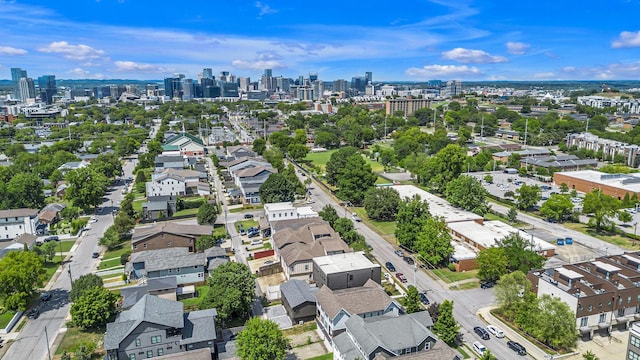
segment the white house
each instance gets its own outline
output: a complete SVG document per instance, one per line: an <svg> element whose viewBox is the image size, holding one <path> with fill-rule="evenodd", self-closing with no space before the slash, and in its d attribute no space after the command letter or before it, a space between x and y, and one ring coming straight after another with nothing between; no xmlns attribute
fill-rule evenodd
<svg viewBox="0 0 640 360"><path fill-rule="evenodd" d="M30 209L22 208L20 209L0 210L0 240L12 240L25 233L32 234L36 234L36 226L38 222L38 209Z"/></svg>
<svg viewBox="0 0 640 360"><path fill-rule="evenodd" d="M304 218L318 217L318 213L312 210L311 211L311 207L294 207L292 202L282 202L278 203L269 203L264 205L265 215L268 221L276 221L297 219Z"/></svg>
<svg viewBox="0 0 640 360"><path fill-rule="evenodd" d="M159 174L154 174L151 181L146 183L146 196L161 196L170 195L174 196L179 195L185 196L186 192L186 181L184 177L171 172L167 172Z"/></svg>

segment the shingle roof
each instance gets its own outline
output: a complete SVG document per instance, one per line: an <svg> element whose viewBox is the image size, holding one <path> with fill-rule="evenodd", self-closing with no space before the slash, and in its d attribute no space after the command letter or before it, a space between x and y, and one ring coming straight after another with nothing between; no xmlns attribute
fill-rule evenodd
<svg viewBox="0 0 640 360"><path fill-rule="evenodd" d="M180 344L190 344L209 340L214 341L216 337L215 317L218 315L215 309L208 309L206 310L193 311L184 315L184 326L182 334L183 338Z"/></svg>
<svg viewBox="0 0 640 360"><path fill-rule="evenodd" d="M21 208L17 209L0 210L0 219L4 218L19 217L27 217L25 216L33 217L37 216L38 212L38 210L36 209Z"/></svg>
<svg viewBox="0 0 640 360"><path fill-rule="evenodd" d="M204 253L207 258L209 258L226 257L227 255L226 250L222 248L219 246L213 246L209 248L204 250Z"/></svg>
<svg viewBox="0 0 640 360"><path fill-rule="evenodd" d="M184 162L184 159L182 155L157 155L155 159L155 163L178 162Z"/></svg>
<svg viewBox="0 0 640 360"><path fill-rule="evenodd" d="M369 279L364 286L337 290L331 290L328 286L323 286L316 294L316 300L318 305L322 307L331 320L342 310L344 310L353 315L386 309L394 300L388 295L380 285Z"/></svg>
<svg viewBox="0 0 640 360"><path fill-rule="evenodd" d="M120 342L132 331L140 324L144 322L175 328L180 328L184 327L183 311L183 303L169 300L150 295L145 295L130 309L122 312L117 318L115 322L107 324L107 330L105 334L104 341L105 350L118 349Z"/></svg>
<svg viewBox="0 0 640 360"><path fill-rule="evenodd" d="M254 177L266 171L267 172L274 173L278 172L275 169L262 166L257 166L255 167L254 167L243 169L236 171L236 176L239 177Z"/></svg>
<svg viewBox="0 0 640 360"><path fill-rule="evenodd" d="M171 222L163 222L159 223L156 223L150 226L135 227L132 237L132 244L135 244L149 237L163 233L169 233L189 237L196 238L203 235L211 235L213 232L213 226L203 225L188 225Z"/></svg>
<svg viewBox="0 0 640 360"><path fill-rule="evenodd" d="M312 287L303 280L290 280L280 285L280 290L283 298L286 298L289 305L293 308L306 303L311 303L315 304L316 300L316 294L319 289L316 287Z"/></svg>
<svg viewBox="0 0 640 360"><path fill-rule="evenodd" d="M206 256L202 253L190 253L188 248L184 247L171 248L141 251L132 254L129 262L127 263L128 267L135 263L144 263L144 268L143 272L147 273L153 271L180 268L194 266L206 266Z"/></svg>

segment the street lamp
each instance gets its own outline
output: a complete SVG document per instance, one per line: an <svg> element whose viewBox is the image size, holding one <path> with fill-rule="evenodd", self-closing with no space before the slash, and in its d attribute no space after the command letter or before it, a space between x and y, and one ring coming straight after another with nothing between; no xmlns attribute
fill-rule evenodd
<svg viewBox="0 0 640 360"><path fill-rule="evenodd" d="M71 271L71 264L69 264L68 269L68 274L70 279L70 283L73 284L72 276Z"/></svg>

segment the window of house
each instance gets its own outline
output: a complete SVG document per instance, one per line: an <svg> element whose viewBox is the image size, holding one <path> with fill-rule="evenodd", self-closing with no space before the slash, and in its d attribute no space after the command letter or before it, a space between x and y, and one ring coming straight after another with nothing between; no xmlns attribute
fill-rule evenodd
<svg viewBox="0 0 640 360"><path fill-rule="evenodd" d="M136 250L137 248L137 244L135 245L133 245L133 249Z"/></svg>
<svg viewBox="0 0 640 360"><path fill-rule="evenodd" d="M618 316L620 317L625 315L625 309L623 308L619 309L618 310Z"/></svg>
<svg viewBox="0 0 640 360"><path fill-rule="evenodd" d="M146 249L147 249L147 245L148 244L144 243L143 248Z"/></svg>
<svg viewBox="0 0 640 360"><path fill-rule="evenodd" d="M632 335L630 333L630 344L636 347L640 348L640 338Z"/></svg>
<svg viewBox="0 0 640 360"><path fill-rule="evenodd" d="M612 303L610 299L607 304L608 307L611 307Z"/></svg>
<svg viewBox="0 0 640 360"><path fill-rule="evenodd" d="M157 335L155 336L151 336L151 344L156 344L161 342L161 335Z"/></svg>
<svg viewBox="0 0 640 360"><path fill-rule="evenodd" d="M159 348L158 350L157 348L157 355L160 356L164 355L164 351L163 348Z"/></svg>
<svg viewBox="0 0 640 360"><path fill-rule="evenodd" d="M137 347L141 346L141 341L139 338L135 340L135 346Z"/></svg>
<svg viewBox="0 0 640 360"><path fill-rule="evenodd" d="M582 312L583 310L583 305L579 304L578 309L579 312Z"/></svg>
<svg viewBox="0 0 640 360"><path fill-rule="evenodd" d="M425 350L430 350L431 342L427 341L425 344L425 346L424 350L427 351Z"/></svg>
<svg viewBox="0 0 640 360"><path fill-rule="evenodd" d="M631 302L631 298L633 297L629 296L628 296L627 300L627 304L630 304Z"/></svg>
<svg viewBox="0 0 640 360"><path fill-rule="evenodd" d="M304 269L305 267L305 271L308 271L309 269L309 265L305 265Z"/></svg>
<svg viewBox="0 0 640 360"><path fill-rule="evenodd" d="M599 306L598 304L599 310L602 310L602 305L603 307L602 302L599 302Z"/></svg>
<svg viewBox="0 0 640 360"><path fill-rule="evenodd" d="M590 313L593 309L593 307L590 303L588 306L588 310Z"/></svg>
<svg viewBox="0 0 640 360"><path fill-rule="evenodd" d="M136 360L135 354L129 354L129 360Z"/></svg>
<svg viewBox="0 0 640 360"><path fill-rule="evenodd" d="M628 353L627 359L630 360L640 360L640 354L637 354L631 350L629 350Z"/></svg>
<svg viewBox="0 0 640 360"><path fill-rule="evenodd" d="M588 322L588 317L582 317L580 321L580 326L582 327L587 326Z"/></svg>
<svg viewBox="0 0 640 360"><path fill-rule="evenodd" d="M153 350L147 350L146 357L148 358L152 358L153 356Z"/></svg>
<svg viewBox="0 0 640 360"><path fill-rule="evenodd" d="M170 240L167 242L167 246L171 246L171 241Z"/></svg>
<svg viewBox="0 0 640 360"><path fill-rule="evenodd" d="M606 314L602 313L604 314L600 314L599 317L599 323L604 323L606 320Z"/></svg>

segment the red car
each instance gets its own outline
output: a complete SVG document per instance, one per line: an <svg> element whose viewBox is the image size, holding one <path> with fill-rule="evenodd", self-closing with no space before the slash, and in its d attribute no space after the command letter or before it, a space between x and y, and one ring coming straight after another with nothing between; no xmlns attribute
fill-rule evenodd
<svg viewBox="0 0 640 360"><path fill-rule="evenodd" d="M407 281L407 280L403 273L398 272L398 273L395 274L395 275L398 279L399 280L403 283L406 283Z"/></svg>

